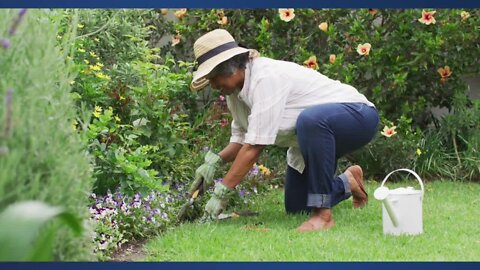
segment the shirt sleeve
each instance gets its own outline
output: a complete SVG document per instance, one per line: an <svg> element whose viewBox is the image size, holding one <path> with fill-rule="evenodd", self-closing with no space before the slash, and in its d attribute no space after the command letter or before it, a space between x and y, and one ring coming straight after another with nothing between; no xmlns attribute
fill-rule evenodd
<svg viewBox="0 0 480 270"><path fill-rule="evenodd" d="M238 124L234 119L231 124L231 133L230 142L233 143L238 143L243 144L245 139L245 133L244 131Z"/></svg>
<svg viewBox="0 0 480 270"><path fill-rule="evenodd" d="M275 143L277 135L285 108L287 99L289 92L289 87L287 82L276 74L269 74L258 80L256 84L251 89L251 96L249 96L249 100L252 105L251 112L248 118L248 129L245 135L245 143L252 144L270 145Z"/></svg>

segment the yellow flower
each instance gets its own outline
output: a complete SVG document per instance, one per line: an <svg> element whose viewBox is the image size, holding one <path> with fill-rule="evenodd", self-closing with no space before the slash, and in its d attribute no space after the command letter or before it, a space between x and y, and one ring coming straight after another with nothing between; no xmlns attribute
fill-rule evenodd
<svg viewBox="0 0 480 270"><path fill-rule="evenodd" d="M101 79L104 79L110 81L111 79L111 77L102 73L103 72L99 72L95 74L96 76L97 77Z"/></svg>
<svg viewBox="0 0 480 270"><path fill-rule="evenodd" d="M181 19L186 16L187 10L186 8L181 8L183 9L180 9L176 11L175 11L174 15L179 19Z"/></svg>
<svg viewBox="0 0 480 270"><path fill-rule="evenodd" d="M264 175L268 176L272 173L271 172L268 168L263 165L259 165L258 168L261 172Z"/></svg>
<svg viewBox="0 0 480 270"><path fill-rule="evenodd" d="M308 68L314 69L318 69L319 66L318 65L316 56L311 56L311 57L307 59L304 63Z"/></svg>
<svg viewBox="0 0 480 270"><path fill-rule="evenodd" d="M100 67L100 68L105 66L101 63L99 61L96 65Z"/></svg>
<svg viewBox="0 0 480 270"><path fill-rule="evenodd" d="M327 22L323 22L318 26L321 31L326 32L328 31L328 24Z"/></svg>
<svg viewBox="0 0 480 270"><path fill-rule="evenodd" d="M282 9L278 9L279 15L281 20L287 22L291 21L295 16L293 8L280 8Z"/></svg>
<svg viewBox="0 0 480 270"><path fill-rule="evenodd" d="M87 64L91 63L86 59L84 59L85 64L89 65Z"/></svg>
<svg viewBox="0 0 480 270"><path fill-rule="evenodd" d="M219 24L222 25L227 25L228 23L228 18L227 16L222 16L224 17L220 17L222 18L216 22Z"/></svg>
<svg viewBox="0 0 480 270"><path fill-rule="evenodd" d="M95 111L94 109L93 115L98 118L99 117L100 117L102 110L102 108L98 106L95 106Z"/></svg>
<svg viewBox="0 0 480 270"><path fill-rule="evenodd" d="M465 11L462 11L460 15L461 16L461 20L464 21L470 17L470 13Z"/></svg>
<svg viewBox="0 0 480 270"><path fill-rule="evenodd" d="M73 80L69 82L71 86L72 85L75 84L75 81Z"/></svg>
<svg viewBox="0 0 480 270"><path fill-rule="evenodd" d="M95 43L96 42L97 42L101 41L97 38L94 38Z"/></svg>
<svg viewBox="0 0 480 270"><path fill-rule="evenodd" d="M336 55L335 54L331 54L329 57L329 60L330 64L334 64L336 60Z"/></svg>
<svg viewBox="0 0 480 270"><path fill-rule="evenodd" d="M76 131L78 123L76 120L73 120L71 126L73 131Z"/></svg>
<svg viewBox="0 0 480 270"><path fill-rule="evenodd" d="M436 11L428 11L423 10L422 12L422 16L418 21L426 25L435 24L436 22L434 16L436 12Z"/></svg>
<svg viewBox="0 0 480 270"><path fill-rule="evenodd" d="M125 100L125 96L124 98L121 94L119 97L119 99L120 101Z"/></svg>
<svg viewBox="0 0 480 270"><path fill-rule="evenodd" d="M99 66L95 65L89 65L90 70L95 71L100 71L101 69Z"/></svg>
<svg viewBox="0 0 480 270"><path fill-rule="evenodd" d="M96 56L95 52L89 52L89 53L92 57L96 57L97 55Z"/></svg>
<svg viewBox="0 0 480 270"><path fill-rule="evenodd" d="M382 132L380 133L386 137L390 137L396 134L397 132L395 131L396 127L397 126L393 126L391 127L385 126Z"/></svg>
<svg viewBox="0 0 480 270"><path fill-rule="evenodd" d="M77 24L77 26L79 29L83 29L84 27L84 25L82 24Z"/></svg>
<svg viewBox="0 0 480 270"><path fill-rule="evenodd" d="M117 116L119 115L115 115L114 118L117 122L120 122L122 120Z"/></svg>
<svg viewBox="0 0 480 270"><path fill-rule="evenodd" d="M363 44L359 44L357 48L357 50L358 54L363 55L369 55L369 53L371 49L371 44L369 43L365 43Z"/></svg>
<svg viewBox="0 0 480 270"><path fill-rule="evenodd" d="M175 46L179 44L181 40L180 39L181 36L177 34L177 35L173 37L171 43L172 43L171 46Z"/></svg>
<svg viewBox="0 0 480 270"><path fill-rule="evenodd" d="M77 51L81 53L85 53L85 50L81 48L78 48Z"/></svg>
<svg viewBox="0 0 480 270"><path fill-rule="evenodd" d="M419 157L422 153L421 149L417 148L416 153Z"/></svg>

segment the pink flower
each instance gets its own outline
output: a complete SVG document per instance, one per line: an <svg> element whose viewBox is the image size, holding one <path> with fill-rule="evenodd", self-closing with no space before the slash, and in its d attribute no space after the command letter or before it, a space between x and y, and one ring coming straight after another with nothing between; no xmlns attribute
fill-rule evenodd
<svg viewBox="0 0 480 270"><path fill-rule="evenodd" d="M280 8L282 9L278 9L279 15L281 20L287 22L291 21L295 16L293 8Z"/></svg>
<svg viewBox="0 0 480 270"><path fill-rule="evenodd" d="M358 54L363 55L369 55L369 53L371 49L371 44L369 43L365 43L363 44L359 44L357 48L357 50Z"/></svg>
<svg viewBox="0 0 480 270"><path fill-rule="evenodd" d="M386 137L390 137L396 134L397 132L395 131L396 127L397 126L393 126L391 127L385 126L382 132L380 133Z"/></svg>
<svg viewBox="0 0 480 270"><path fill-rule="evenodd" d="M176 11L175 11L174 15L179 19L181 19L186 16L187 12L187 9L185 8L181 8L183 9L180 9Z"/></svg>
<svg viewBox="0 0 480 270"><path fill-rule="evenodd" d="M175 46L179 44L181 40L180 39L181 36L178 34L177 35L173 37L171 43L172 43L171 46Z"/></svg>
<svg viewBox="0 0 480 270"><path fill-rule="evenodd" d="M420 22L426 25L435 24L436 22L435 18L434 17L434 13L435 15L436 11L428 11L423 10L422 12L422 16L419 20L418 18L419 22Z"/></svg>
<svg viewBox="0 0 480 270"><path fill-rule="evenodd" d="M329 60L330 64L334 64L336 60L336 55L335 54L331 54L329 57Z"/></svg>
<svg viewBox="0 0 480 270"><path fill-rule="evenodd" d="M323 22L318 26L321 31L326 32L328 31L328 24L327 22Z"/></svg>
<svg viewBox="0 0 480 270"><path fill-rule="evenodd" d="M461 11L460 17L461 15L461 20L464 21L466 20L471 16L469 12L463 11Z"/></svg>
<svg viewBox="0 0 480 270"><path fill-rule="evenodd" d="M441 78L443 78L450 77L452 73L452 72L449 66L445 66L444 68L440 68L436 71L440 74Z"/></svg>
<svg viewBox="0 0 480 270"><path fill-rule="evenodd" d="M224 100L225 102L225 97L222 95L220 95L219 98L219 100L223 102Z"/></svg>
<svg viewBox="0 0 480 270"><path fill-rule="evenodd" d="M227 126L229 123L228 119L223 118L220 123L220 126L223 127Z"/></svg>
<svg viewBox="0 0 480 270"><path fill-rule="evenodd" d="M218 24L223 25L227 25L228 23L228 17L226 16L222 16L220 20L217 21Z"/></svg>
<svg viewBox="0 0 480 270"><path fill-rule="evenodd" d="M311 57L307 59L304 63L308 68L314 69L318 69L319 66L318 65L316 56L311 56Z"/></svg>

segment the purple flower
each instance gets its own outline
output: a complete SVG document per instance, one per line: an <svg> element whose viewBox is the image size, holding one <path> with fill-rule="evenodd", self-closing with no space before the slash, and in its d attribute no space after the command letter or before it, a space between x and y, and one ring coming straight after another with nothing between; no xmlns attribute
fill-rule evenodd
<svg viewBox="0 0 480 270"><path fill-rule="evenodd" d="M105 250L108 246L108 242L106 241L102 241L98 244L98 248L101 250Z"/></svg>
<svg viewBox="0 0 480 270"><path fill-rule="evenodd" d="M252 176L257 176L259 172L259 167L255 164L249 172L249 175Z"/></svg>
<svg viewBox="0 0 480 270"><path fill-rule="evenodd" d="M10 40L6 38L2 38L1 41L2 46L4 49L8 49L9 48L11 44Z"/></svg>
<svg viewBox="0 0 480 270"><path fill-rule="evenodd" d="M20 24L23 18L26 13L27 10L25 9L21 9L18 14L18 15L14 21L10 29L9 33L10 35L14 35L15 34L19 24Z"/></svg>
<svg viewBox="0 0 480 270"><path fill-rule="evenodd" d="M242 188L239 192L240 197L244 197L245 195L245 190L243 189Z"/></svg>

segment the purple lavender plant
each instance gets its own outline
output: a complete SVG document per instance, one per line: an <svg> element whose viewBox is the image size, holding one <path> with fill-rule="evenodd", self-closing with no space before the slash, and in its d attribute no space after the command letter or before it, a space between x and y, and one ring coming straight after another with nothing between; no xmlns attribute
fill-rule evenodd
<svg viewBox="0 0 480 270"><path fill-rule="evenodd" d="M10 48L11 44L10 40L6 38L1 38L0 40L0 44L1 43L3 48L6 49Z"/></svg>
<svg viewBox="0 0 480 270"><path fill-rule="evenodd" d="M18 14L13 23L9 31L10 36L11 35L15 35L16 32L19 25L23 19L23 18L27 11L26 9L21 9Z"/></svg>
<svg viewBox="0 0 480 270"><path fill-rule="evenodd" d="M12 118L13 110L12 105L13 93L13 89L8 89L5 96L5 101L6 113L4 129L4 138L7 139L10 137L12 129Z"/></svg>

